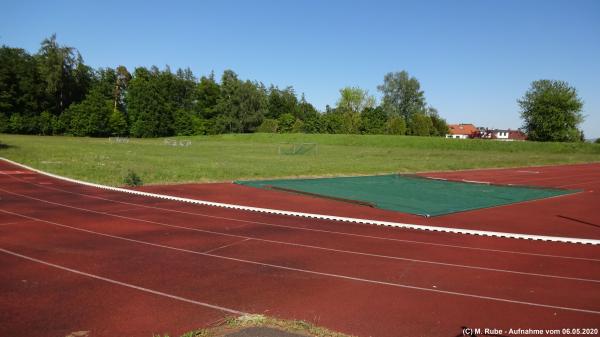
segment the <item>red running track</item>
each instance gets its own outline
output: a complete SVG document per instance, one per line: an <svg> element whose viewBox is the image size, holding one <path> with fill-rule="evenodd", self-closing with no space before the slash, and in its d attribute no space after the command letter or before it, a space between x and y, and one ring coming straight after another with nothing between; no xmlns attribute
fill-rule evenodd
<svg viewBox="0 0 600 337"><path fill-rule="evenodd" d="M575 189L581 189L580 193L546 199L457 213L429 218L326 199L278 191L272 191L234 184L225 183L213 184L188 184L145 186L139 189L144 191L211 201L302 212L391 221L415 224L492 231L539 235L600 239L600 213L597 208L600 203L600 163L537 167L432 173L420 174L427 177L434 177L460 181L465 180L504 184L508 184Z"/></svg>
<svg viewBox="0 0 600 337"><path fill-rule="evenodd" d="M600 247L469 236L287 217L187 204L97 189L50 178L0 162L0 306L0 336L64 336L74 331L91 331L92 336L147 336L167 332L174 335L211 324L225 316L244 312L265 314L288 319L302 319L339 331L360 336L457 336L463 326L486 328L598 328L600 320Z"/></svg>

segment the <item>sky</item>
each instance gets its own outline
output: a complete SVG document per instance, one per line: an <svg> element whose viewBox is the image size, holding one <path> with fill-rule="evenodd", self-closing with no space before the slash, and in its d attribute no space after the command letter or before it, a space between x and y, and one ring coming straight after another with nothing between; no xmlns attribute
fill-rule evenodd
<svg viewBox="0 0 600 337"><path fill-rule="evenodd" d="M517 101L528 89L532 81L540 79L564 80L576 88L584 103L585 122L581 125L587 138L600 137L600 0L538 1L483 0L413 1L258 0L248 1L47 1L1 0L0 23L0 44L23 48L32 53L37 51L42 40L55 32L59 43L77 48L87 64L96 68L124 65L131 71L137 66L168 65L173 69L190 67L198 77L214 71L218 77L224 69L232 69L243 79L249 79L282 87L293 86L298 94L304 93L308 101L323 111L326 105L335 106L341 87L358 86L381 99L377 89L386 73L404 70L419 80L428 102L450 123L473 123L479 126L516 129L522 125Z"/></svg>

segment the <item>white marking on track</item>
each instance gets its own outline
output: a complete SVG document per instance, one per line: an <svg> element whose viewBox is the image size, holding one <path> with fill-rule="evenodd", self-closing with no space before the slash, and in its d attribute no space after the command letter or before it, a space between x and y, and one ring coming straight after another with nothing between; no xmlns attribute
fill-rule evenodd
<svg viewBox="0 0 600 337"><path fill-rule="evenodd" d="M461 181L463 182L479 184L485 184L489 185L490 183L491 182L482 181L470 180L462 179Z"/></svg>
<svg viewBox="0 0 600 337"><path fill-rule="evenodd" d="M251 240L251 238L245 238L247 239L240 240L229 244L223 245L219 247L214 248L204 252L205 253L212 253L218 250L220 250L245 242L249 240Z"/></svg>
<svg viewBox="0 0 600 337"><path fill-rule="evenodd" d="M440 262L392 256L383 255L329 248L302 244L271 240L254 237L250 237L242 235L232 234L196 228L176 225L154 221L114 214L102 211L98 211L69 205L50 201L5 190L0 188L1 191L26 198L63 207L104 215L135 221L153 224L162 226L206 233L216 235L226 236L284 245L327 251L349 254L373 257L436 265L477 270L481 270L494 272L516 274L530 276L552 278L571 280L575 281L592 282L600 283L600 280L589 279L545 274L524 272L511 270L475 266ZM0 209L0 212L31 218L25 215Z"/></svg>
<svg viewBox="0 0 600 337"><path fill-rule="evenodd" d="M245 315L246 313L237 310L224 307L190 299L175 295L147 288L101 276L85 272L71 268L41 260L2 248L0 248L0 252L51 267L99 280L137 290L172 299L197 305L230 313L238 315Z"/></svg>
<svg viewBox="0 0 600 337"><path fill-rule="evenodd" d="M346 236L366 238L371 239L405 243L427 245L441 247L453 248L498 253L515 254L519 255L578 260L600 262L600 259L544 254L518 251L514 251L495 249L445 244L421 241L382 237L344 232L292 226L240 219L236 218L226 217L194 212L190 212L167 208L140 204L115 200L87 194L70 191L54 187L43 186L11 176L8 176L13 179L21 181L29 184L47 189L59 191L75 195L79 195L95 199L108 201L110 202L131 205L144 208L160 210L177 213L231 221L291 229L308 231ZM114 212L121 212L126 210L124 210ZM532 202L526 201L522 203ZM130 209L135 211L135 208Z"/></svg>
<svg viewBox="0 0 600 337"><path fill-rule="evenodd" d="M473 298L508 303L562 310L595 314L600 314L600 311L562 306L558 306L539 303L515 300L503 298L488 296L438 289L434 289L423 287L356 277L310 270L254 261L195 251L123 237L79 228L61 224L50 221L22 215L19 215L24 217L43 222L88 233L145 245L163 248L176 251L189 253L221 259L238 262L304 273L353 281L401 288L429 292ZM66 270L101 279L118 284L129 286L141 290L146 288L138 287L95 275L79 271L33 258L0 248L3 252ZM233 310L208 304L203 302L196 302L198 304L224 311ZM157 293L168 297L173 295L157 292ZM245 313L235 311L238 315ZM145 290L152 292L149 288Z"/></svg>
<svg viewBox="0 0 600 337"><path fill-rule="evenodd" d="M22 220L20 221L16 221L4 223L0 223L0 226L6 226L16 224L29 222L29 220Z"/></svg>
<svg viewBox="0 0 600 337"><path fill-rule="evenodd" d="M49 173L0 157L2 160L35 172L58 179L92 187L126 193L195 204L254 212L302 217L307 218L313 218L337 221L368 224L384 226L428 231L492 237L547 241L554 242L572 243L596 245L600 245L600 240L566 237L535 235L516 233L501 232L434 226L421 225L384 221L318 214L280 210L223 203L158 194L125 189L87 182L69 178Z"/></svg>

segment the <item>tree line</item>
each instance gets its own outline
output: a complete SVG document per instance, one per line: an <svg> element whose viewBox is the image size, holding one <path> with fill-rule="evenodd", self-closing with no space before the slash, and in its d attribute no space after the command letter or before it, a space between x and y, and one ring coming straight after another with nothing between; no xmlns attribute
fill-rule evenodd
<svg viewBox="0 0 600 337"><path fill-rule="evenodd" d="M382 103L377 105L374 97L361 88L349 87L340 90L340 97L336 105L320 112L301 95L296 94L293 87L280 88L272 85L268 87L261 82L240 79L235 72L226 69L218 81L213 73L197 79L189 68L172 71L168 66L161 70L155 66L135 68L132 73L124 66L94 69L86 64L76 48L60 45L53 35L43 40L37 53L32 55L23 49L2 46L0 50L0 132L49 135L158 137L162 136L262 132L344 133L349 134L404 134L426 136L441 136L447 132L447 125L434 108L427 105L423 92L417 79L408 75L405 71L387 74L379 89L383 95Z"/></svg>

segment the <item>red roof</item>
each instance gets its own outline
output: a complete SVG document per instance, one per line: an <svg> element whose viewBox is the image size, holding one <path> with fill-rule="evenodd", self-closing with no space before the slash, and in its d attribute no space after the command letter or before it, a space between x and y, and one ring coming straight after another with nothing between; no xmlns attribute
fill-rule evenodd
<svg viewBox="0 0 600 337"><path fill-rule="evenodd" d="M519 130L509 130L509 134L508 138L510 139L519 140L525 140L527 139L527 135L521 131Z"/></svg>
<svg viewBox="0 0 600 337"><path fill-rule="evenodd" d="M472 124L453 124L449 125L449 130L450 134L455 135L471 135L477 132L478 131L476 127Z"/></svg>

